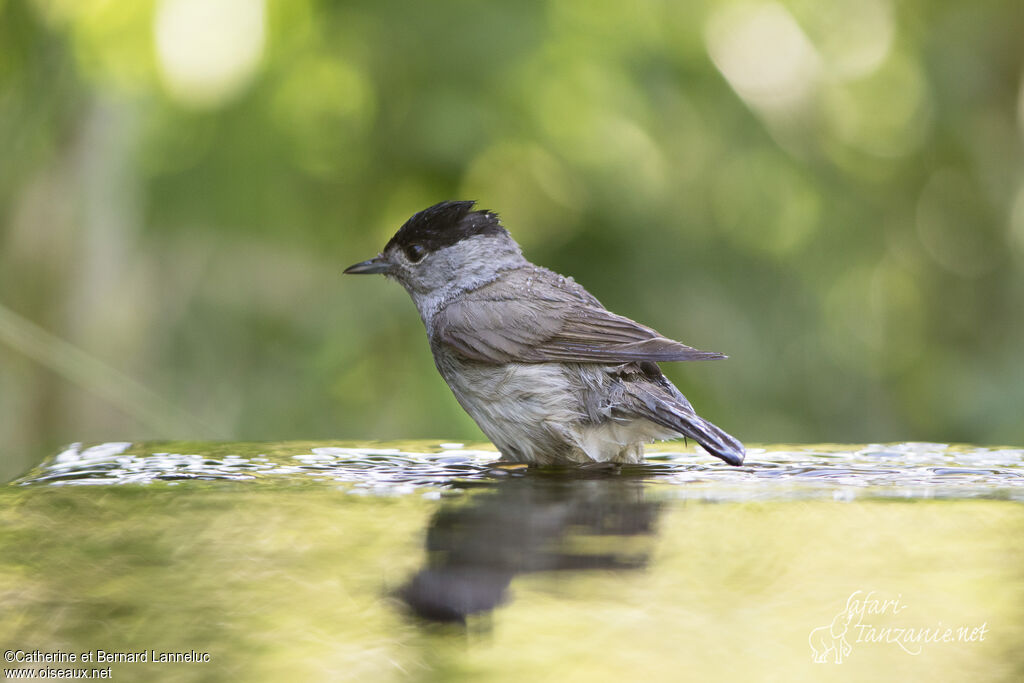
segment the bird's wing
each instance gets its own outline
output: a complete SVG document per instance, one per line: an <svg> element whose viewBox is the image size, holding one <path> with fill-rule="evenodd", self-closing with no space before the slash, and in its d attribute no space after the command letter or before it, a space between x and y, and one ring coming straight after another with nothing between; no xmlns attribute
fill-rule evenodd
<svg viewBox="0 0 1024 683"><path fill-rule="evenodd" d="M575 283L549 279L547 270L541 277L531 278L528 286L515 279L477 290L441 309L431 320L435 339L468 359L495 364L514 362L569 362L615 364L639 361L681 361L725 358L722 354L698 350L662 336L652 329L610 312Z"/></svg>

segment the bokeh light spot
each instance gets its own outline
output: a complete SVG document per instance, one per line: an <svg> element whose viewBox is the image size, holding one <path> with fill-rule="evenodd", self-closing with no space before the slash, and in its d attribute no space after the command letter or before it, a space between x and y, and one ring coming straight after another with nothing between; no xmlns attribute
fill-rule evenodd
<svg viewBox="0 0 1024 683"><path fill-rule="evenodd" d="M154 17L154 28L159 72L169 95L181 104L201 108L211 108L224 103L241 91L255 73L263 53L265 37L265 9L263 0L161 0Z"/></svg>
<svg viewBox="0 0 1024 683"><path fill-rule="evenodd" d="M864 152L883 157L902 156L916 149L927 137L931 128L931 102L924 76L918 64L911 59L893 54L890 59L870 76L856 81L834 84L825 91L825 116L834 135L845 144Z"/></svg>
<svg viewBox="0 0 1024 683"><path fill-rule="evenodd" d="M1013 202L1010 215L1010 222L1008 238L1011 246L1015 251L1018 256L1024 258L1024 184L1021 184L1016 193Z"/></svg>
<svg viewBox="0 0 1024 683"><path fill-rule="evenodd" d="M1020 127L1022 136L1024 136L1024 72L1022 72L1021 81L1018 94L1017 113L1018 123Z"/></svg>
<svg viewBox="0 0 1024 683"><path fill-rule="evenodd" d="M830 0L826 2L810 2L798 8L797 17L802 20L801 25L807 29L810 38L818 50L827 73L832 79L847 80L861 78L871 74L884 63L891 50L895 35L892 7L888 0Z"/></svg>
<svg viewBox="0 0 1024 683"><path fill-rule="evenodd" d="M820 71L820 59L814 47L789 12L777 3L727 5L714 13L708 23L705 37L709 54L715 65L739 96L752 107L766 113L803 107L812 93Z"/></svg>

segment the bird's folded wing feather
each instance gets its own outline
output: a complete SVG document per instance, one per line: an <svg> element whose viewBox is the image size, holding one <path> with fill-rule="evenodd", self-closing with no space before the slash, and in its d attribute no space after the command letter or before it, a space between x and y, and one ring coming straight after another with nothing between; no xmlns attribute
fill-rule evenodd
<svg viewBox="0 0 1024 683"><path fill-rule="evenodd" d="M662 336L652 329L610 312L580 288L580 292L570 291L531 292L519 298L492 299L485 293L453 302L435 314L432 325L436 341L446 345L465 358L487 363L526 362L572 362L614 364L638 361L684 361L725 358L722 354L698 350Z"/></svg>

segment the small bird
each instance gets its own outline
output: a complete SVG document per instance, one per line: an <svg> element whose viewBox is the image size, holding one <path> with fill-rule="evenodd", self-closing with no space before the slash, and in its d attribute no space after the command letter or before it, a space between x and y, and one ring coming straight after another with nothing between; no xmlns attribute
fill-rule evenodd
<svg viewBox="0 0 1024 683"><path fill-rule="evenodd" d="M711 454L734 466L743 463L744 448L738 440L696 414L689 402L662 373L657 362L720 359L725 355L696 349L665 337L652 329L609 311L574 280L528 262L495 213L474 208L474 201L445 201L414 214L394 235L379 255L344 269L347 274L380 273L401 283L411 296L425 325L435 364L458 401L508 461L541 465L642 462L643 444L683 436L694 440Z"/></svg>

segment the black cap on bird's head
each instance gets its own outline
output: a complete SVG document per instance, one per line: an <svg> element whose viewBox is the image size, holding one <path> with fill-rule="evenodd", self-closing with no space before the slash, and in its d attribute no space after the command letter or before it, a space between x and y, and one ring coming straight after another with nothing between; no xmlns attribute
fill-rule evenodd
<svg viewBox="0 0 1024 683"><path fill-rule="evenodd" d="M343 272L353 274L376 273L387 272L391 269L383 255L398 249L403 253L410 263L416 263L422 260L426 255L456 244L465 239L480 235L508 235L497 214L484 210L473 210L476 201L443 201L415 214L407 220L386 245L381 256L351 266Z"/></svg>
<svg viewBox="0 0 1024 683"><path fill-rule="evenodd" d="M395 246L404 250L413 245L419 245L429 253L454 244L464 239L477 235L506 234L497 215L485 210L473 211L475 201L445 201L416 213L400 228L385 247L385 251Z"/></svg>

